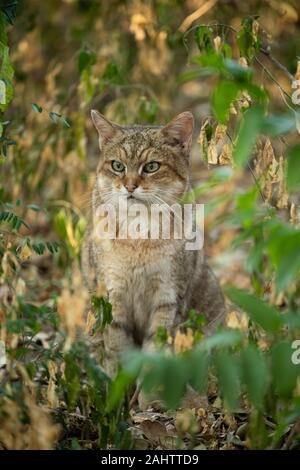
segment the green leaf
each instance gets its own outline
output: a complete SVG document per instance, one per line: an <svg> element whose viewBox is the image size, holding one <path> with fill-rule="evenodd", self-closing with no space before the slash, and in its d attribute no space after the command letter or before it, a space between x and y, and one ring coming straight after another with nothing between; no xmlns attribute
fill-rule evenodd
<svg viewBox="0 0 300 470"><path fill-rule="evenodd" d="M30 209L36 212L39 212L43 210L41 207L35 204L29 204L26 206L29 210Z"/></svg>
<svg viewBox="0 0 300 470"><path fill-rule="evenodd" d="M11 0L2 2L1 3L1 9L3 12L5 16L6 21L10 24L12 25L14 20L16 16L16 12L18 4L18 0Z"/></svg>
<svg viewBox="0 0 300 470"><path fill-rule="evenodd" d="M257 409L263 409L264 398L267 390L268 382L268 368L265 360L262 354L258 350L255 346L250 344L242 353L241 357L242 363L243 378L247 388L249 398L253 406Z"/></svg>
<svg viewBox="0 0 300 470"><path fill-rule="evenodd" d="M223 72L225 71L224 58L219 54L214 51L194 58L193 61L194 63L199 64L210 69L212 69L212 71Z"/></svg>
<svg viewBox="0 0 300 470"><path fill-rule="evenodd" d="M253 59L255 53L259 48L259 41L254 35L252 31L253 27L253 21L256 19L252 17L247 17L242 22L242 29L237 33L236 37L238 46L239 46L240 54L242 57L246 57L249 60Z"/></svg>
<svg viewBox="0 0 300 470"><path fill-rule="evenodd" d="M120 370L115 378L112 382L109 391L106 406L106 411L109 412L113 410L119 406L121 402L124 398L130 386L135 380L135 376L134 376L125 370Z"/></svg>
<svg viewBox="0 0 300 470"><path fill-rule="evenodd" d="M102 78L102 79L111 83L118 84L122 82L123 81L121 73L117 65L114 61L110 61L112 62L108 62L103 73Z"/></svg>
<svg viewBox="0 0 300 470"><path fill-rule="evenodd" d="M202 76L207 76L211 75L211 71L208 70L203 68L195 68L190 70L189 70L180 74L178 78L178 81L181 83L194 80Z"/></svg>
<svg viewBox="0 0 300 470"><path fill-rule="evenodd" d="M43 109L41 106L36 103L32 103L32 106L31 104L33 111L34 111L38 113L42 113Z"/></svg>
<svg viewBox="0 0 300 470"><path fill-rule="evenodd" d="M299 329L300 329L300 311L296 312L290 312L286 314L283 316L283 320L284 324L288 326L290 330Z"/></svg>
<svg viewBox="0 0 300 470"><path fill-rule="evenodd" d="M213 348L217 347L221 348L222 347L226 347L235 346L243 341L243 336L239 329L229 329L227 330L219 331L203 341L200 345L201 349L208 351Z"/></svg>
<svg viewBox="0 0 300 470"><path fill-rule="evenodd" d="M96 54L89 50L85 49L81 51L78 58L78 69L80 74L86 69L88 69L93 65L96 63Z"/></svg>
<svg viewBox="0 0 300 470"><path fill-rule="evenodd" d="M60 121L61 115L55 112L51 111L50 113L49 111L49 116L51 120L55 123L58 123Z"/></svg>
<svg viewBox="0 0 300 470"><path fill-rule="evenodd" d="M231 74L234 79L240 82L244 82L243 85L246 85L251 80L253 73L252 69L249 67L245 67L240 64L236 61L231 59L225 59L224 62L224 66L225 70Z"/></svg>
<svg viewBox="0 0 300 470"><path fill-rule="evenodd" d="M226 407L231 411L235 410L238 406L238 403L240 391L240 382L239 380L240 370L237 358L232 353L231 355L228 351L220 350L216 352L215 361L217 370L217 374L221 392Z"/></svg>
<svg viewBox="0 0 300 470"><path fill-rule="evenodd" d="M49 116L53 123L54 122L55 124L60 123L62 123L64 126L69 128L71 127L69 123L66 119L65 117L58 113L54 112L50 111L52 112L49 112Z"/></svg>
<svg viewBox="0 0 300 470"><path fill-rule="evenodd" d="M195 37L196 43L201 53L202 52L210 52L214 51L213 38L212 40L213 29L207 26L203 25L197 28L195 32Z"/></svg>
<svg viewBox="0 0 300 470"><path fill-rule="evenodd" d="M172 356L163 358L163 368L160 382L158 382L158 385L162 385L162 397L166 404L169 408L173 409L177 407L184 394L187 378L187 371L186 366L184 361L181 357L175 356Z"/></svg>
<svg viewBox="0 0 300 470"><path fill-rule="evenodd" d="M2 45L7 45L7 40L6 23L6 19L4 14L1 10L0 12L0 43L4 44Z"/></svg>
<svg viewBox="0 0 300 470"><path fill-rule="evenodd" d="M220 82L215 89L213 95L212 101L213 105L213 109L217 119L220 123L225 124L228 118L228 114L231 103L234 101L239 91L239 86L234 82L229 81L225 80Z"/></svg>
<svg viewBox="0 0 300 470"><path fill-rule="evenodd" d="M272 349L271 355L272 361L272 370L273 384L275 389L279 396L286 399L290 397L297 383L297 379L300 374L300 366L293 364L292 359L292 355L294 351L290 342L286 341L282 341L279 343L274 345Z"/></svg>
<svg viewBox="0 0 300 470"><path fill-rule="evenodd" d="M71 127L70 123L68 122L64 116L61 116L60 120L64 126L64 127L69 128Z"/></svg>
<svg viewBox="0 0 300 470"><path fill-rule="evenodd" d="M250 155L255 143L260 130L263 117L263 109L259 106L254 106L245 112L243 120L238 133L238 137L233 156L235 162L237 166L242 167L247 161Z"/></svg>
<svg viewBox="0 0 300 470"><path fill-rule="evenodd" d="M286 288L291 281L296 277L300 268L300 252L299 248L300 244L300 230L288 224L284 224L283 222L279 222L278 219L271 218L268 222L269 232L266 248L271 261L274 265L276 269L276 284L279 290Z"/></svg>
<svg viewBox="0 0 300 470"><path fill-rule="evenodd" d="M46 242L46 245L49 251L53 254L59 251L59 247L60 248L58 243L56 242Z"/></svg>
<svg viewBox="0 0 300 470"><path fill-rule="evenodd" d="M143 389L146 393L156 398L161 397L169 408L176 408L184 394L185 389L189 376L189 370L186 366L185 358L177 356L167 356L164 354L152 353L145 357L142 375L143 376L142 383Z"/></svg>
<svg viewBox="0 0 300 470"><path fill-rule="evenodd" d="M300 268L300 252L299 248L300 244L300 236L295 239L296 243L291 242L291 245L287 246L287 250L284 250L278 264L278 269L276 275L276 284L279 290L285 289L294 278L298 275Z"/></svg>
<svg viewBox="0 0 300 470"><path fill-rule="evenodd" d="M288 189L291 191L295 190L300 188L300 145L298 144L288 150L287 159L287 169L286 178Z"/></svg>
<svg viewBox="0 0 300 470"><path fill-rule="evenodd" d="M262 119L261 132L270 136L274 137L292 132L296 129L295 116L294 114L275 114L266 116Z"/></svg>
<svg viewBox="0 0 300 470"><path fill-rule="evenodd" d="M91 302L94 308L97 319L95 327L97 329L98 327L102 333L105 327L105 326L111 323L113 319L112 314L112 305L103 297L99 297L95 295L93 295L91 299Z"/></svg>
<svg viewBox="0 0 300 470"><path fill-rule="evenodd" d="M23 225L27 228L30 229L30 226L26 223L27 222L12 212L6 211L0 211L0 222L3 221L11 224L13 228L17 230L19 229L21 225Z"/></svg>
<svg viewBox="0 0 300 470"><path fill-rule="evenodd" d="M242 309L248 314L252 321L259 325L266 331L270 333L276 333L280 328L282 324L282 321L279 313L275 307L270 306L258 298L251 295L244 291L233 288L226 289L226 293L233 303L234 303Z"/></svg>
<svg viewBox="0 0 300 470"><path fill-rule="evenodd" d="M193 388L201 393L205 393L207 386L208 375L209 361L209 353L197 348L191 351L186 358L188 366L190 370L189 375L190 379L190 383Z"/></svg>

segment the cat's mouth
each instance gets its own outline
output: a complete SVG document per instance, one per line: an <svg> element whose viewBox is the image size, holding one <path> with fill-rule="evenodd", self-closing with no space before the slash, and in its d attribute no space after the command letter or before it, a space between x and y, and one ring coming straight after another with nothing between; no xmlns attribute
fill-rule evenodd
<svg viewBox="0 0 300 470"><path fill-rule="evenodd" d="M127 196L127 200L131 200L138 201L142 202L143 199L139 197L137 196L139 195L129 194Z"/></svg>

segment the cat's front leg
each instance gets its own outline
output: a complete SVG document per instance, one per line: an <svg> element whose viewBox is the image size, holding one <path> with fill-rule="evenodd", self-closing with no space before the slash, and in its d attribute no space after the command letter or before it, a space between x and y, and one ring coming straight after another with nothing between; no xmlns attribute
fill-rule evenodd
<svg viewBox="0 0 300 470"><path fill-rule="evenodd" d="M111 324L107 325L104 331L104 343L105 353L104 366L107 373L112 377L116 374L121 356L124 351L133 347L133 339L132 326L124 308L124 303L119 295L114 294L109 296L109 299L112 305L113 317Z"/></svg>
<svg viewBox="0 0 300 470"><path fill-rule="evenodd" d="M174 327L178 308L177 303L169 301L160 303L153 310L143 344L143 349L151 352L155 350L155 339L157 331L161 326L166 329L168 333L171 333ZM164 403L159 399L159 383L152 391L150 394L146 394L141 390L138 397L139 406L143 411L150 408L159 410L165 407Z"/></svg>
<svg viewBox="0 0 300 470"><path fill-rule="evenodd" d="M171 333L175 325L175 320L177 316L178 305L174 301L160 302L154 309L150 318L143 345L143 348L149 351L153 351L155 348L155 337L157 332L160 327L164 328L168 333Z"/></svg>

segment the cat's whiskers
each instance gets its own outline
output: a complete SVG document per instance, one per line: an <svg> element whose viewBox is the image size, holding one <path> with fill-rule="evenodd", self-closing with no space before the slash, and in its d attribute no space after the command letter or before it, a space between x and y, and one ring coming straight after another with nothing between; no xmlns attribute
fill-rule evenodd
<svg viewBox="0 0 300 470"><path fill-rule="evenodd" d="M161 195L166 195L170 197L170 199L171 199L176 202L178 201L181 202L182 200L182 198L178 198L178 197L173 195L171 192L159 189L160 188L156 188L155 191L151 190L144 190L144 192L148 194L155 195L156 192L163 194Z"/></svg>
<svg viewBox="0 0 300 470"><path fill-rule="evenodd" d="M167 209L167 208L169 209L169 213L172 213L175 219L177 218L177 219L181 224L182 222L182 218L178 216L178 215L173 209L170 205L156 195L153 195L153 197L162 202L164 206L168 206L163 208Z"/></svg>

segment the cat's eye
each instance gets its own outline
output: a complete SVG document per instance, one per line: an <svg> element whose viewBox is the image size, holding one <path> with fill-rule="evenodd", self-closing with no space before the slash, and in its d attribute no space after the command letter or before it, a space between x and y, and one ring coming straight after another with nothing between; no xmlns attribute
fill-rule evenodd
<svg viewBox="0 0 300 470"><path fill-rule="evenodd" d="M111 163L112 169L117 172L123 172L125 169L125 165L122 163L118 161L114 160Z"/></svg>
<svg viewBox="0 0 300 470"><path fill-rule="evenodd" d="M152 161L148 163L143 167L143 172L148 173L153 173L157 171L160 167L160 163L153 161Z"/></svg>

